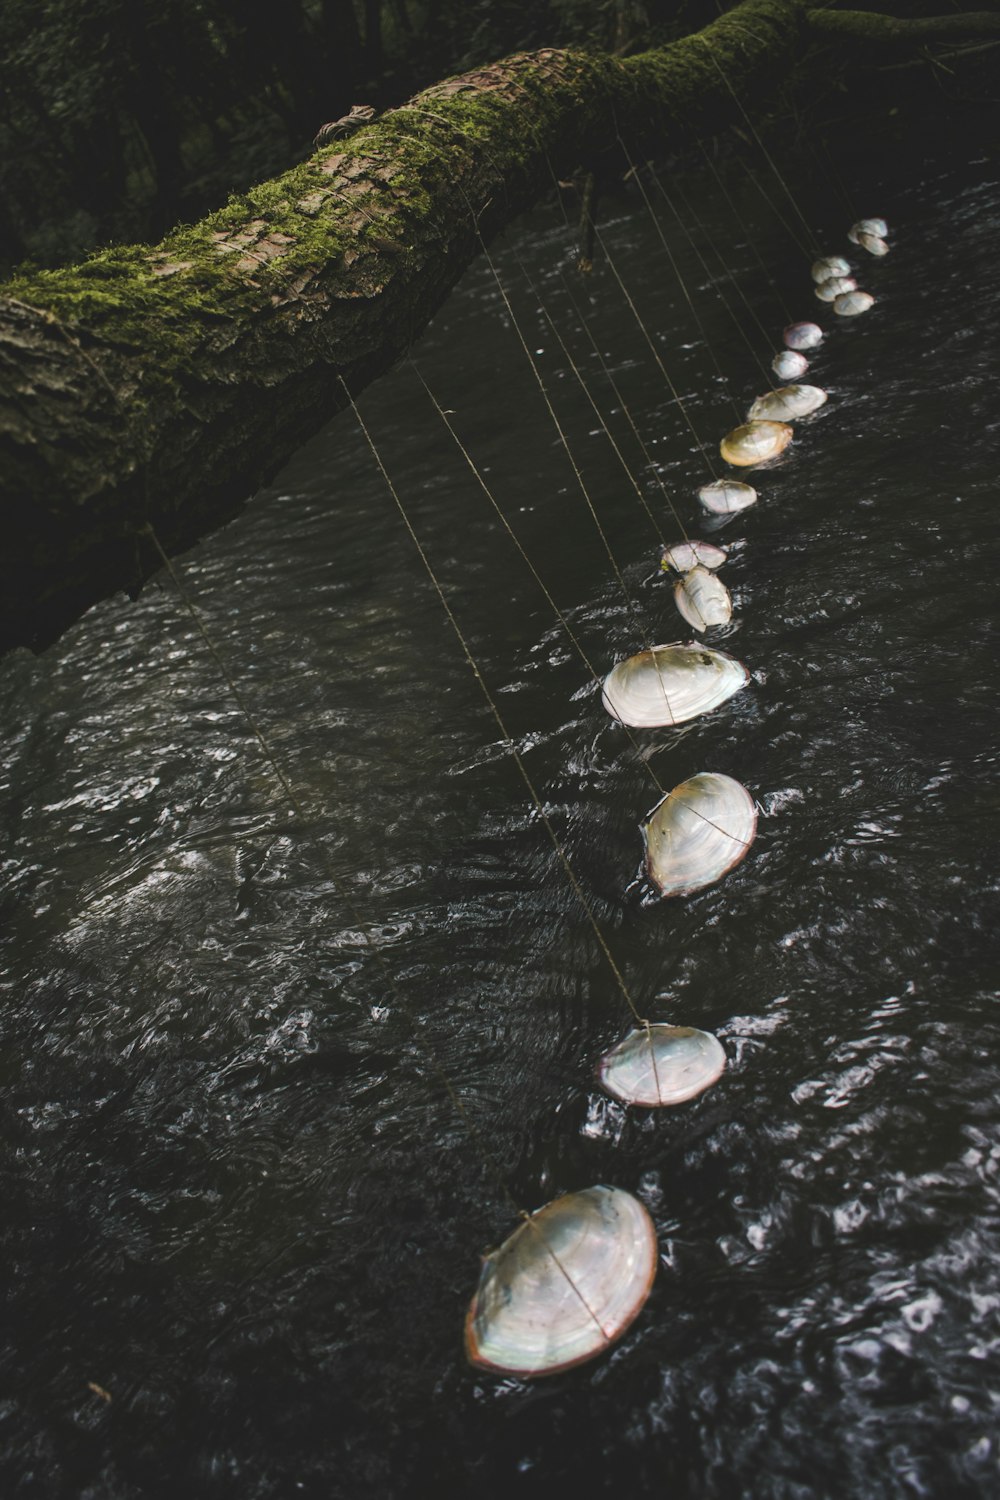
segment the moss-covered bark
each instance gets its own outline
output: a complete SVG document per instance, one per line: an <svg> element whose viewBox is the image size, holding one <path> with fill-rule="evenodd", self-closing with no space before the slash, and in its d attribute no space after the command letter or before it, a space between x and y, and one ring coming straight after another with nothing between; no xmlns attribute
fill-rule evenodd
<svg viewBox="0 0 1000 1500"><path fill-rule="evenodd" d="M111 248L74 267L21 277L0 288L0 481L3 545L0 566L0 646L45 644L94 601L120 588L135 590L159 563L144 528L151 521L167 550L177 550L235 515L255 488L342 404L338 375L355 391L390 366L425 324L480 248L473 216L487 239L551 185L551 170L566 171L622 133L633 149L666 145L718 127L738 110L729 84L746 98L786 71L798 52L804 0L747 0L696 37L627 60L554 50L521 55L435 86L361 131L346 148L330 148L195 225L176 230L158 245Z"/></svg>

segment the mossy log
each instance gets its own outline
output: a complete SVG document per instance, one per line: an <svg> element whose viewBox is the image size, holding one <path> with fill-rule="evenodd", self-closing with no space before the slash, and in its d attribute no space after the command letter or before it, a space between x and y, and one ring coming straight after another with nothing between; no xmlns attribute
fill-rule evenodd
<svg viewBox="0 0 1000 1500"><path fill-rule="evenodd" d="M149 524L169 553L178 551L234 516L257 487L344 403L339 375L355 393L398 359L487 240L551 186L553 170L564 173L610 144L620 130L632 149L662 148L717 129L738 113L733 90L748 102L791 68L806 24L803 0L747 0L697 35L626 60L559 49L519 55L432 87L361 131L156 245L110 248L73 267L24 275L0 288L0 492L3 502L0 578L0 647L45 645L96 600L123 589L133 593L160 565Z"/></svg>
<svg viewBox="0 0 1000 1500"><path fill-rule="evenodd" d="M904 18L882 13L853 10L825 9L810 9L807 18L811 28L826 39L898 46L902 45L921 46L931 42L988 37L1000 37L1000 14L993 12L954 13L933 17Z"/></svg>

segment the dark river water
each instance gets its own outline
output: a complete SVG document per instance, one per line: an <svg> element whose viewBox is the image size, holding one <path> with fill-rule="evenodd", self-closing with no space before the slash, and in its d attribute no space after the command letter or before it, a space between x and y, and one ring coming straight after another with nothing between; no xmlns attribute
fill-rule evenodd
<svg viewBox="0 0 1000 1500"><path fill-rule="evenodd" d="M996 987L997 711L989 621L996 601L1000 342L1000 198L995 161L966 117L954 139L913 131L836 147L839 177L806 146L782 161L821 248L841 254L854 209L890 220L892 254L862 268L877 305L865 318L838 321L812 297L804 230L758 156L753 162L787 229L737 160L722 168L735 213L705 168L681 181L703 266L660 198L663 223L727 384L722 383L640 199L603 203L606 243L709 451L757 393L789 310L830 329L809 373L831 398L758 482L762 503L712 531L692 495L706 477L699 452L604 262L581 290L597 341L687 529L726 543L735 621L718 640L751 669L751 685L708 719L630 740L603 711L597 690L406 363L362 397L362 412L642 1012L715 1030L730 1064L713 1091L671 1112L625 1111L594 1085L595 1061L627 1028L623 1002L350 413L322 432L232 526L184 558L180 575L306 812L296 817L171 583L96 608L40 660L19 654L2 664L2 1289L0 1436L5 1495L123 1500L148 1495L223 1497L602 1494L752 1497L1000 1496L1000 1014ZM473 267L414 355L599 671L649 641L688 639L658 565L658 540L680 532L649 472L643 480L656 524L641 510L521 273L526 265L631 463L643 462L564 290L575 247L553 201L497 247L498 264L642 620L627 608L484 261ZM515 1223L440 1080L443 1069L525 1208L599 1181L632 1190L654 1215L662 1261L649 1303L608 1358L535 1385L478 1374L465 1364L460 1331L482 1254ZM705 769L735 775L763 813L751 855L720 884L688 899L658 902L641 880L639 823L666 787Z"/></svg>

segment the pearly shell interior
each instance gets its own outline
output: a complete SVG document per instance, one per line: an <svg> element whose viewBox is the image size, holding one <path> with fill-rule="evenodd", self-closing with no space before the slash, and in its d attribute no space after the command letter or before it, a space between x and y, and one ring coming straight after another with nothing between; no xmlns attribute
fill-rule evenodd
<svg viewBox="0 0 1000 1500"><path fill-rule="evenodd" d="M722 774L702 772L677 786L657 805L643 829L646 851L646 866L649 877L664 897L689 894L719 880L745 857L756 835L757 813L753 799L740 783Z"/></svg>
<svg viewBox="0 0 1000 1500"><path fill-rule="evenodd" d="M701 487L698 491L698 497L702 505L713 514L727 515L736 513L757 503L757 491L750 485L740 481L725 479L712 482Z"/></svg>
<svg viewBox="0 0 1000 1500"><path fill-rule="evenodd" d="M637 728L663 727L683 723L712 711L744 687L749 680L749 672L741 662L720 652L698 645L658 645L637 654L618 664L604 680L602 700L608 713L622 723Z"/></svg>
<svg viewBox="0 0 1000 1500"><path fill-rule="evenodd" d="M703 566L695 566L674 586L674 595L678 610L686 621L697 631L702 632L709 628L727 624L732 616L732 600L727 588L715 574Z"/></svg>
<svg viewBox="0 0 1000 1500"><path fill-rule="evenodd" d="M784 422L788 422L810 415L827 402L827 392L812 385L794 384L779 388L755 400L748 414L748 420L767 419Z"/></svg>
<svg viewBox="0 0 1000 1500"><path fill-rule="evenodd" d="M720 443L720 452L725 461L736 466L752 466L766 461L781 454L793 438L793 428L782 422L767 420L752 420L732 430Z"/></svg>
<svg viewBox="0 0 1000 1500"><path fill-rule="evenodd" d="M726 1055L718 1039L709 1033L689 1027L654 1023L632 1031L602 1058L598 1070L599 1081L609 1094L627 1104L651 1107L661 1107L681 1104L701 1094L718 1080L725 1068Z"/></svg>
<svg viewBox="0 0 1000 1500"><path fill-rule="evenodd" d="M686 573L698 566L710 569L715 569L723 565L727 558L727 551L704 541L694 541L675 544L664 548L661 555L661 567L670 568L680 573Z"/></svg>

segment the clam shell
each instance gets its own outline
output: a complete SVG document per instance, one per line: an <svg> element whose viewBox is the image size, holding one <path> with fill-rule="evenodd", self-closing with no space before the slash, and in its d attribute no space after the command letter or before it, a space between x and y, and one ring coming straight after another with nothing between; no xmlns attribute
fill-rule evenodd
<svg viewBox="0 0 1000 1500"><path fill-rule="evenodd" d="M848 232L848 238L855 243L860 243L861 235L866 235L884 239L888 233L888 227L885 220L880 218L871 218L857 221Z"/></svg>
<svg viewBox="0 0 1000 1500"><path fill-rule="evenodd" d="M485 1261L465 1321L465 1346L469 1361L482 1368L527 1378L556 1373L584 1362L606 1350L625 1332L645 1303L655 1277L658 1255L655 1228L644 1206L621 1188L597 1186L559 1197L526 1219Z"/></svg>
<svg viewBox="0 0 1000 1500"><path fill-rule="evenodd" d="M697 631L702 632L711 627L727 624L732 616L732 601L728 589L714 573L701 566L695 566L674 588L674 595L678 610L687 622Z"/></svg>
<svg viewBox="0 0 1000 1500"><path fill-rule="evenodd" d="M742 785L730 777L706 771L676 786L658 805L643 828L647 873L664 897L689 894L718 880L745 857L756 835L757 812L752 798Z"/></svg>
<svg viewBox="0 0 1000 1500"><path fill-rule="evenodd" d="M677 1105L692 1099L715 1083L725 1069L726 1057L723 1047L715 1036L695 1028L654 1023L632 1031L602 1058L598 1070L599 1081L609 1094L627 1104L655 1107Z"/></svg>
<svg viewBox="0 0 1000 1500"><path fill-rule="evenodd" d="M727 558L727 553L724 549L702 541L677 543L663 549L661 556L661 567L670 568L680 573L686 573L699 566L710 569L715 569L723 565Z"/></svg>
<svg viewBox="0 0 1000 1500"><path fill-rule="evenodd" d="M603 681L602 701L609 714L620 722L635 728L661 727L683 723L713 710L745 686L749 679L749 671L741 662L720 652L694 644L682 645L659 645L643 651L618 664Z"/></svg>
<svg viewBox="0 0 1000 1500"><path fill-rule="evenodd" d="M883 257L889 253L889 247L887 243L882 237L872 234L859 234L857 243L870 254L877 257Z"/></svg>
<svg viewBox="0 0 1000 1500"><path fill-rule="evenodd" d="M836 296L848 291L856 289L858 283L852 276L836 276L827 279L817 285L814 289L815 296L825 302L832 302Z"/></svg>
<svg viewBox="0 0 1000 1500"><path fill-rule="evenodd" d="M724 479L704 485L697 492L699 500L706 509L715 514L733 514L754 504L757 500L757 491L750 485L739 481Z"/></svg>
<svg viewBox="0 0 1000 1500"><path fill-rule="evenodd" d="M833 304L834 312L843 317L856 316L868 310L875 303L875 298L869 293L862 291L850 291L837 297Z"/></svg>
<svg viewBox="0 0 1000 1500"><path fill-rule="evenodd" d="M816 347L820 344L823 338L823 333L819 326L811 322L800 322L787 326L783 333L783 339L787 348L799 352Z"/></svg>
<svg viewBox="0 0 1000 1500"><path fill-rule="evenodd" d="M779 388L755 400L748 414L748 420L767 419L786 422L810 415L827 401L827 392L812 385L794 384Z"/></svg>
<svg viewBox="0 0 1000 1500"><path fill-rule="evenodd" d="M794 430L785 423L769 420L753 420L732 430L720 443L720 451L724 461L737 466L752 466L766 461L780 454L792 440Z"/></svg>
<svg viewBox="0 0 1000 1500"><path fill-rule="evenodd" d="M791 350L784 350L776 354L771 363L771 368L778 377L784 380L793 380L797 379L806 372L809 366L808 360L801 354Z"/></svg>
<svg viewBox="0 0 1000 1500"><path fill-rule="evenodd" d="M811 268L811 276L816 283L820 283L828 278L846 276L850 273L850 263L841 256L828 256L815 261Z"/></svg>

